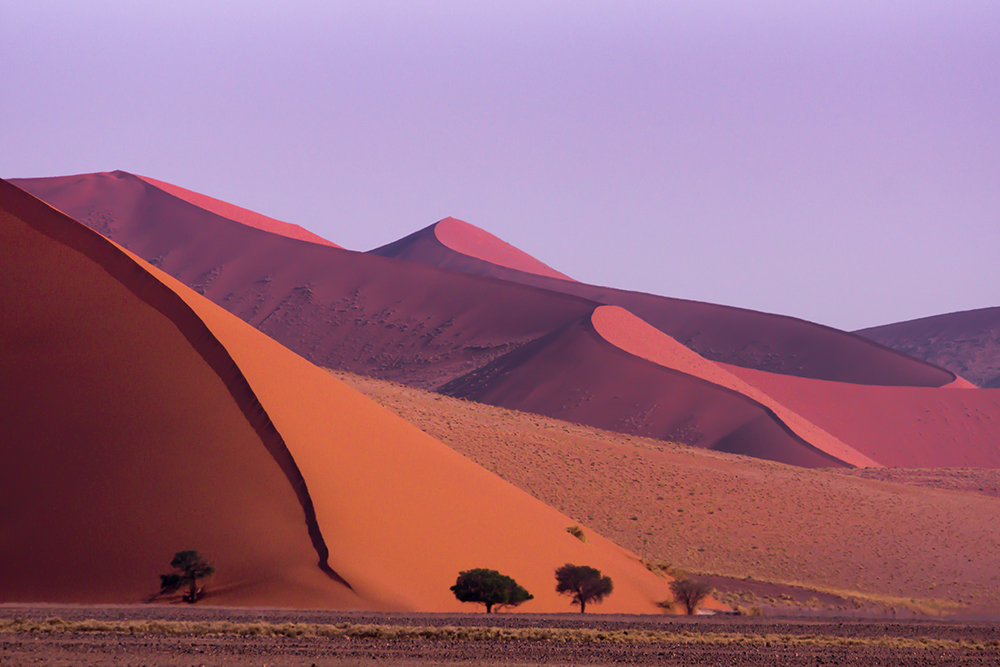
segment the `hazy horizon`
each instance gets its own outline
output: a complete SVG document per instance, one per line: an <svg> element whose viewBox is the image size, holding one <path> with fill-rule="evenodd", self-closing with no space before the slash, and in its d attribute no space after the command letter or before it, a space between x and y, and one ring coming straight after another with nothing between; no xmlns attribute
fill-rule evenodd
<svg viewBox="0 0 1000 667"><path fill-rule="evenodd" d="M784 2L671 4L525 3L355 3L172 3L168 5L13 1L0 11L0 49L8 65L0 79L8 98L0 144L0 177L38 177L120 169L167 181L296 224L353 250L372 250L450 215L481 227L580 281L785 314L849 330L943 313L1000 305L990 277L1000 239L1000 4L849 2L819 7Z"/></svg>

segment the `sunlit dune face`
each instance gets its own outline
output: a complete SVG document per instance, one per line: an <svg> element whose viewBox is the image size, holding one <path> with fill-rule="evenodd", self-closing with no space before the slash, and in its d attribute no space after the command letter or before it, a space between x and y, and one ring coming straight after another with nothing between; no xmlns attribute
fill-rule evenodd
<svg viewBox="0 0 1000 667"><path fill-rule="evenodd" d="M442 244L456 252L482 260L489 263L529 273L565 280L573 280L548 266L526 253L477 227L461 220L449 217L438 222L434 227L434 234Z"/></svg>

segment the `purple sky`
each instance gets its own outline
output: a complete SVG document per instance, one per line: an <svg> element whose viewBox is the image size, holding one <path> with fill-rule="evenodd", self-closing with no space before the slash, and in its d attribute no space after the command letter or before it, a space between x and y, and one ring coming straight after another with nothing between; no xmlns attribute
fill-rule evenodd
<svg viewBox="0 0 1000 667"><path fill-rule="evenodd" d="M593 3L589 2L283 2L69 2L6 0L0 10L0 177L47 176L120 169L158 178L306 227L348 248L367 251L451 214L484 228L565 273L583 281L781 313L847 329L999 304L997 270L1000 247L1000 1L926 1Z"/></svg>

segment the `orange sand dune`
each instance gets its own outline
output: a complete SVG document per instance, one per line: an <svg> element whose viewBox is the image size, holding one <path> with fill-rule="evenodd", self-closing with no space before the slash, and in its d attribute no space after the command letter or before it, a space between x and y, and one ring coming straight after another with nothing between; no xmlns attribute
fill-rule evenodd
<svg viewBox="0 0 1000 667"><path fill-rule="evenodd" d="M948 369L981 387L1000 388L1000 306L940 315L909 321L869 328L855 332L881 344Z"/></svg>
<svg viewBox="0 0 1000 667"><path fill-rule="evenodd" d="M593 314L518 349L493 362L439 388L440 393L517 410L521 410L622 433L645 436L809 467L868 465L872 462L800 419L794 419L797 429L817 442L814 446L779 418L771 408L739 391L744 386L735 378L722 378L724 371L711 369L711 362L691 358L694 354L619 308L600 307ZM795 418L786 409L783 414Z"/></svg>
<svg viewBox="0 0 1000 667"><path fill-rule="evenodd" d="M467 223L447 219L371 253L529 285L578 296L602 304L621 306L707 359L784 374L872 385L942 386L956 379L951 372L875 344L860 336L790 317L586 284L572 281L543 265L544 271L530 264L508 263L498 254L469 252L466 248L475 241L460 245L453 238L476 239L482 236L493 237Z"/></svg>
<svg viewBox="0 0 1000 667"><path fill-rule="evenodd" d="M912 387L875 387L797 378L729 366L728 370L863 454L887 466L914 467L973 467L1000 468L1000 389L973 389L959 390Z"/></svg>
<svg viewBox="0 0 1000 667"><path fill-rule="evenodd" d="M191 206L131 175L120 173L17 182L46 201L132 251L318 365L360 372L423 387L437 386L591 311L595 305L582 299L528 287L295 240L257 230Z"/></svg>
<svg viewBox="0 0 1000 667"><path fill-rule="evenodd" d="M400 240L370 251L371 254L425 263L455 271L508 279L505 271L493 271L497 267L562 280L573 280L526 253L481 229L459 219L448 217Z"/></svg>
<svg viewBox="0 0 1000 667"><path fill-rule="evenodd" d="M632 555L594 534L586 544L564 532L570 520L469 461L152 267L5 182L0 182L0 267L0 329L5 351L0 391L5 438L0 445L0 503L15 510L0 514L0 534L19 548L0 550L0 601L134 601L153 588L174 550L197 547L212 557L218 569L210 599L218 603L444 611L463 609L447 589L460 569L491 566L512 575L536 595L524 611L566 611L569 603L554 592L553 569L566 562L590 563L614 577L617 590L600 608L609 612L652 612L667 595L667 580L655 577Z"/></svg>

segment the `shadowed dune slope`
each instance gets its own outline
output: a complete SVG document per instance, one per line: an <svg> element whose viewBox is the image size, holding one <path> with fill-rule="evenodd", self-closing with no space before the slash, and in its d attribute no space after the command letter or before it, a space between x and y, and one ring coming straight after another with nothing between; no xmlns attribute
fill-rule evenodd
<svg viewBox="0 0 1000 667"><path fill-rule="evenodd" d="M295 240L254 229L197 208L121 171L116 173L17 182L63 211L140 256L317 365L363 373L423 387L439 385L589 312L595 305L579 298L515 284Z"/></svg>
<svg viewBox="0 0 1000 667"><path fill-rule="evenodd" d="M4 431L0 446L0 517L0 601L135 602L154 591L175 550L195 548L211 556L220 571L212 585L226 602L307 606L358 605L356 596L319 570L317 546L311 541L303 507L286 475L295 473L293 463L227 353L180 299L104 239L6 183L0 181L0 341L0 420Z"/></svg>
<svg viewBox="0 0 1000 667"><path fill-rule="evenodd" d="M465 608L447 590L460 568L493 567L512 575L536 595L524 611L566 611L568 600L554 593L553 570L567 561L594 565L613 577L616 591L600 608L610 612L650 613L668 594L667 580L655 577L632 555L594 534L586 544L564 532L571 520L466 459L162 273L11 186L0 181L3 245L2 334L6 351L3 379L4 466L0 470L0 502L18 510L0 515L4 537L21 547L0 551L0 600L133 601L149 590L175 550L196 547L213 557L218 569L212 600L222 603L451 611ZM353 589L349 590L320 570L306 520L310 514L329 550L329 564ZM278 458L289 455L311 507L305 513Z"/></svg>
<svg viewBox="0 0 1000 667"><path fill-rule="evenodd" d="M455 271L508 279L507 269L563 280L572 279L546 265L535 258L481 229L459 219L448 217L400 240L373 250L370 254L428 264Z"/></svg>
<svg viewBox="0 0 1000 667"><path fill-rule="evenodd" d="M735 390L694 375L690 371L711 376L675 350L663 347L664 340L640 345L633 334L655 332L621 309L600 308L593 314L518 349L493 362L439 388L440 393L512 409L521 410L617 432L651 437L808 467L842 466L871 463L828 436L824 444L854 462L850 464L817 448L801 438L764 405ZM658 346L655 361L638 356L630 350ZM616 344L604 336L626 341ZM826 435L813 428L813 436ZM734 377L728 384L739 385Z"/></svg>
<svg viewBox="0 0 1000 667"><path fill-rule="evenodd" d="M956 379L951 372L876 344L860 336L790 317L586 284L521 265L506 264L483 253L472 258L463 253L455 237L469 238L467 246L486 233L471 225L447 219L398 241L377 249L373 253L501 279L574 295L602 304L621 306L709 360L790 375L864 384L896 386L942 386ZM437 231L443 226L448 232L444 235Z"/></svg>
<svg viewBox="0 0 1000 667"><path fill-rule="evenodd" d="M195 208L251 227L291 238L334 247L339 246L297 225L280 221L229 203L162 181L121 171L47 178L13 179L9 181L107 236L111 236L117 225L136 215L148 216L158 220L170 218L176 223L188 222L192 226L203 222L199 213L170 201L175 198L189 204ZM167 194L170 198L148 197L155 189ZM143 182L153 189L140 187ZM109 183L115 184L113 189L108 188Z"/></svg>
<svg viewBox="0 0 1000 667"><path fill-rule="evenodd" d="M912 387L874 387L796 378L729 366L728 370L863 454L887 466L932 468L959 467L1000 468L1000 389L943 389Z"/></svg>
<svg viewBox="0 0 1000 667"><path fill-rule="evenodd" d="M168 193L203 209L243 224L287 237L335 247L342 247L297 225L280 221L232 204L162 181L143 176L137 177Z"/></svg>
<svg viewBox="0 0 1000 667"><path fill-rule="evenodd" d="M1000 388L1000 306L940 315L860 330L857 333L886 346L945 368L967 379L979 387Z"/></svg>

